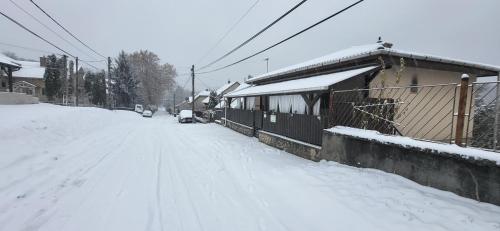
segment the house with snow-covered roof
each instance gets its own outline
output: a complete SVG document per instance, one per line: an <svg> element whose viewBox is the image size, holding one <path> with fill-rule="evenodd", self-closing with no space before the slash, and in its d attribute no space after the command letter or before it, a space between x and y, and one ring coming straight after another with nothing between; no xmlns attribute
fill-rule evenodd
<svg viewBox="0 0 500 231"><path fill-rule="evenodd" d="M387 130L380 129L376 126L367 128L401 135L441 141L451 140L449 131L456 126L456 103L459 98L455 89L460 83L463 74L468 74L470 83L476 82L477 78L489 76L499 76L500 67L468 61L394 49L392 44L379 40L377 43L349 48L318 58L272 71L249 79L245 82L251 86L225 95L229 102L228 120L253 128L317 145L321 145L321 129L334 125L342 125L358 127L366 126L366 121L359 120L355 124L347 119L354 117L378 117L379 125ZM378 105L386 106L393 105L382 117L373 109ZM353 106L360 101L371 101L370 109ZM341 91L358 91L347 97ZM403 111L407 112L402 118L395 115ZM405 97L395 96L390 92L399 92ZM409 125L405 118L412 118L411 122L416 124ZM467 100L470 101L473 92L469 92ZM425 119L415 118L426 116L430 117ZM469 123L468 128L472 129L473 124ZM373 89L364 91L358 89ZM470 111L470 106L465 110Z"/></svg>
<svg viewBox="0 0 500 231"><path fill-rule="evenodd" d="M45 90L45 83L43 78L45 72L45 68L41 62L35 61L24 61L14 60L4 56L5 55L1 55L0 60L5 60L9 59L11 63L16 64L16 68L12 71L11 75L12 79L12 91L14 92L23 93L37 97L42 101L46 101ZM4 71L0 75L0 91L9 91L9 75Z"/></svg>
<svg viewBox="0 0 500 231"><path fill-rule="evenodd" d="M237 82L233 82L229 81L227 83L215 90L216 96L217 104L221 104L221 100L225 94L235 90L240 86L240 83L236 81ZM202 102L207 106L208 106L210 98L211 97L206 97Z"/></svg>

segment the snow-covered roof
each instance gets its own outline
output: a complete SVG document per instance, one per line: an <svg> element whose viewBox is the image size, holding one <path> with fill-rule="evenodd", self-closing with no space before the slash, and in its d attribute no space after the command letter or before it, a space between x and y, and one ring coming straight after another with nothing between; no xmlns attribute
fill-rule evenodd
<svg viewBox="0 0 500 231"><path fill-rule="evenodd" d="M206 90L204 90L200 92L195 96L195 99L201 96L209 96L210 95L210 91Z"/></svg>
<svg viewBox="0 0 500 231"><path fill-rule="evenodd" d="M249 87L238 91L234 91L224 96L229 97L234 97L249 96L278 94L306 92L311 91L315 91L328 90L328 87L332 85L367 72L368 72L377 68L377 66L371 66L358 69L328 74L305 78L286 81L268 84Z"/></svg>
<svg viewBox="0 0 500 231"><path fill-rule="evenodd" d="M14 77L25 78L33 78L42 79L44 75L45 71L45 67L41 67L39 62L35 61L15 61L18 62L21 66L21 67L18 71L14 71L13 74Z"/></svg>
<svg viewBox="0 0 500 231"><path fill-rule="evenodd" d="M0 63L12 66L19 67L21 66L18 61L6 56L6 55L0 53Z"/></svg>
<svg viewBox="0 0 500 231"><path fill-rule="evenodd" d="M218 109L220 108L224 108L226 104L225 100L222 100L214 107Z"/></svg>
<svg viewBox="0 0 500 231"><path fill-rule="evenodd" d="M222 93L231 87L235 84L239 83L237 82L229 82L231 83L227 83L218 89L216 90L217 96L221 95Z"/></svg>
<svg viewBox="0 0 500 231"><path fill-rule="evenodd" d="M35 87L37 86L33 84L25 81L17 81L12 85L15 86L24 86Z"/></svg>
<svg viewBox="0 0 500 231"><path fill-rule="evenodd" d="M208 104L210 99L210 97L205 97L207 98L203 99L202 103Z"/></svg>
<svg viewBox="0 0 500 231"><path fill-rule="evenodd" d="M415 59L425 60L451 64L460 65L474 68L478 68L497 72L500 71L500 67L456 59L440 57L437 56L405 51L384 47L383 43L372 44L359 46L354 46L350 48L338 51L325 56L314 59L301 63L283 68L263 74L247 80L246 82L250 83L290 73L312 69L322 66L334 64L361 58L374 55L379 55L384 54L389 55L393 55Z"/></svg>
<svg viewBox="0 0 500 231"><path fill-rule="evenodd" d="M235 92L249 87L252 86L246 83L241 83L237 88L232 91L233 92ZM229 93L231 93L230 91Z"/></svg>

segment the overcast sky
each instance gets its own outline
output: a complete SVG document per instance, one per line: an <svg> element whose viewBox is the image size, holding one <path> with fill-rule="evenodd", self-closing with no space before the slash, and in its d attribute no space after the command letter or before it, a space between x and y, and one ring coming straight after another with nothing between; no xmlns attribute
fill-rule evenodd
<svg viewBox="0 0 500 231"><path fill-rule="evenodd" d="M380 35L384 40L395 44L394 48L485 63L500 66L500 1L496 0L367 0L361 4L304 34L270 51L241 64L219 72L198 76L197 89L216 88L228 80L241 81L245 76L263 74L266 70L265 58L269 57L271 70L301 62L351 46L374 43ZM249 14L206 59L196 63L222 36L256 0L34 0L82 40L104 55L114 57L122 50L129 52L146 49L158 54L162 61L175 65L179 74L187 73L191 64L200 66L217 58L252 35L296 4L300 0L260 0ZM233 62L282 39L300 30L354 2L354 0L310 0L298 9L245 47L212 67L216 67ZM69 37L31 4L29 0L12 0L86 52L78 51L50 32L17 8L8 0L0 0L1 11L18 20L26 26L82 59L101 59ZM56 50L4 18L0 18L0 42L52 51ZM13 51L26 58L36 58L44 54L10 47L0 44L0 49ZM182 86L186 81L186 77L177 77L177 83ZM105 68L105 63L97 64L101 68Z"/></svg>

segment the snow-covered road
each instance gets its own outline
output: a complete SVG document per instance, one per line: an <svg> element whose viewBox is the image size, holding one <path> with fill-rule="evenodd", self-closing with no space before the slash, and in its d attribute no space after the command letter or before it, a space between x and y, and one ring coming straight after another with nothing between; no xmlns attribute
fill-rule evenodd
<svg viewBox="0 0 500 231"><path fill-rule="evenodd" d="M92 108L73 108L42 104L19 106L0 106L0 231L30 230L70 231L183 230L365 230L500 230L500 207L459 197L454 194L421 186L398 176L368 169L360 169L329 162L316 163L302 159L259 143L256 139L247 137L215 124L178 124L173 117L159 114L150 119L141 117L133 112L111 111Z"/></svg>

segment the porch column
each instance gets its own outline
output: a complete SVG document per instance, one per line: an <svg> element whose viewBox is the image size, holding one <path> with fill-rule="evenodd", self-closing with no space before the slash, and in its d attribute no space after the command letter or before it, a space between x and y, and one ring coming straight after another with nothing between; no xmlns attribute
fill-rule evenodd
<svg viewBox="0 0 500 231"><path fill-rule="evenodd" d="M314 93L311 93L307 94L301 94L302 97L306 103L308 107L308 115L312 115L314 110L314 106L319 99L321 95L320 93L314 95Z"/></svg>
<svg viewBox="0 0 500 231"><path fill-rule="evenodd" d="M13 92L13 82L12 71L12 67L8 67L7 69L8 81L9 92Z"/></svg>

